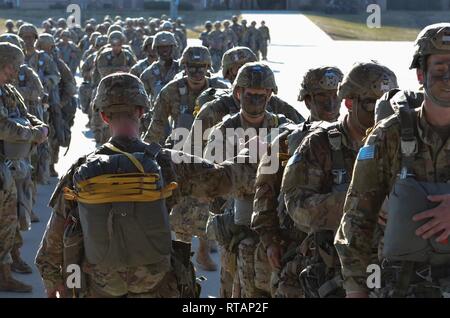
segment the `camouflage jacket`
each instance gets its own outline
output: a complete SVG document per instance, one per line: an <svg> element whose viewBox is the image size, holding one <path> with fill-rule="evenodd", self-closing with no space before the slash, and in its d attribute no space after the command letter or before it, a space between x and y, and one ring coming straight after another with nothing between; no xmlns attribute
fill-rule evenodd
<svg viewBox="0 0 450 318"><path fill-rule="evenodd" d="M136 62L134 55L129 51L125 49L122 49L121 53L117 56L113 53L111 48L106 48L97 55L97 58L95 63L98 71L101 77L102 78L108 75L119 71L128 72L131 68Z"/></svg>
<svg viewBox="0 0 450 318"><path fill-rule="evenodd" d="M207 37L208 48L211 50L216 50L224 52L226 47L225 46L226 38L225 34L221 31L218 31L214 30L209 33Z"/></svg>
<svg viewBox="0 0 450 318"><path fill-rule="evenodd" d="M130 69L130 73L138 77L140 77L143 72L157 60L155 59L153 59L149 60L149 58L145 58L140 60Z"/></svg>
<svg viewBox="0 0 450 318"><path fill-rule="evenodd" d="M71 41L66 44L63 43L65 42L60 41L57 45L57 46L59 50L59 54L63 61L67 64L72 64L74 61L77 62L81 59L82 55L82 53L80 49L72 42Z"/></svg>
<svg viewBox="0 0 450 318"><path fill-rule="evenodd" d="M14 142L34 141L42 137L42 133L40 127L49 127L36 117L28 113L22 97L15 87L9 84L5 85L0 87L0 140L6 140ZM15 113L22 117L26 117L31 123L32 127L24 126L7 119Z"/></svg>
<svg viewBox="0 0 450 318"><path fill-rule="evenodd" d="M167 70L163 67L163 63L160 59L152 64L144 70L140 77L143 83L147 93L153 102L155 101L162 88L174 79L175 75L180 71L180 67L178 62L174 61L169 69Z"/></svg>
<svg viewBox="0 0 450 318"><path fill-rule="evenodd" d="M270 32L268 27L266 26L262 26L258 29L261 35L262 44L265 45L267 45L267 41L270 41Z"/></svg>
<svg viewBox="0 0 450 318"><path fill-rule="evenodd" d="M251 189L254 182L253 176L255 172L254 167L250 165L226 163L221 165L213 164L197 157L196 163L185 163L175 164L172 160L172 156L180 156L178 151L175 155L173 150L163 149L156 158L162 169L163 179L168 180L175 180L179 185L170 199L172 205L182 197L189 196L206 199L211 199L221 195L230 195ZM45 288L50 291L57 286L64 283L63 264L64 251L63 238L64 231L68 216L73 209L77 209L77 202L65 200L62 191L65 187L73 188L73 176L77 168L85 162L87 155L75 162L65 175L61 179L54 192L49 204L52 209L52 214L37 254L36 263L44 282ZM163 264L120 269L119 272L124 272L129 277L139 277L138 283L130 279L126 281L114 281L113 278L118 278L110 269L98 268L94 265L84 264L83 268L87 268L96 281L100 280L104 283L105 288L109 288L109 293L120 294L128 290L122 291L124 285L134 284L133 293L139 293L149 289L146 284L145 277L154 275L159 272L166 272L170 270L170 264L164 261ZM112 138L111 142L120 149L130 152L143 143L139 140L130 141L126 139ZM101 146L95 153L114 154L109 150Z"/></svg>
<svg viewBox="0 0 450 318"><path fill-rule="evenodd" d="M299 229L307 233L325 230L336 231L342 215L342 210L348 185L353 167L359 147L357 143L351 139L345 122L347 117L341 122L331 124L327 123L311 132L304 140L293 156L289 160L284 171L281 190L283 194L288 214ZM334 172L338 170L342 171L341 175Z"/></svg>
<svg viewBox="0 0 450 318"><path fill-rule="evenodd" d="M44 89L38 75L36 73L33 69L24 64L20 67L18 80L15 86L23 98L26 106L31 107L38 105L40 103L40 99L43 95Z"/></svg>
<svg viewBox="0 0 450 318"><path fill-rule="evenodd" d="M341 261L344 280L344 287L347 292L366 291L366 269L370 261L371 237L377 223L377 216L384 200L391 190L401 169L401 162L402 158L400 141L401 126L398 117L394 115L380 122L373 130L368 137L365 146L361 149L356 162L353 177L344 207L344 213L335 240L335 245ZM447 128L447 136L446 141L426 122L423 106L414 111L415 122L414 127L418 145L418 151L414 158L411 169L417 181L440 182L446 183L450 181L450 141Z"/></svg>
<svg viewBox="0 0 450 318"><path fill-rule="evenodd" d="M173 80L162 89L155 102L152 120L146 134L145 141L148 142L162 142L165 137L165 127L167 126L169 117L176 123L180 114L193 114L195 109L195 103L197 98L201 92L193 92L189 90L187 82L187 77L177 80ZM226 88L226 85L217 80L207 78L205 87L203 90L210 87L221 88ZM183 103L182 99L186 99ZM174 123L174 128L177 128Z"/></svg>
<svg viewBox="0 0 450 318"><path fill-rule="evenodd" d="M59 84L61 77L57 66L53 59L50 55L45 52L36 50L30 55L25 55L25 63L35 71L38 75L45 90L47 94L50 89L55 87Z"/></svg>
<svg viewBox="0 0 450 318"><path fill-rule="evenodd" d="M211 128L220 122L226 115L238 113L240 109L239 102L234 97L231 89L220 89L210 88L205 91L198 97L197 101L204 104L199 106L200 109L196 115L195 121L201 121L202 137L206 130ZM276 96L272 96L268 104L267 109L270 112L276 114L281 114L295 123L298 124L304 121L304 119L295 109L295 108ZM192 128L188 140L192 140ZM203 103L208 100L210 102ZM202 146L205 146L205 141ZM195 147L193 149L195 152Z"/></svg>

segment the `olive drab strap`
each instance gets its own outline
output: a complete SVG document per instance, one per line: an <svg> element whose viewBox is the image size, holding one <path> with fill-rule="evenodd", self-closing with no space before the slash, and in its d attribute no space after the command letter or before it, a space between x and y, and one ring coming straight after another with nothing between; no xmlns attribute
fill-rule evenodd
<svg viewBox="0 0 450 318"><path fill-rule="evenodd" d="M336 128L328 130L328 139L331 147L332 153L332 173L334 177L334 181L333 181L336 185L340 185L348 182L349 177L347 171L345 167L345 162L343 153L342 148L342 133Z"/></svg>
<svg viewBox="0 0 450 318"><path fill-rule="evenodd" d="M147 202L156 201L170 197L172 193L178 186L177 182L172 182L161 189L157 186L160 179L160 175L153 173L146 173L141 163L131 154L121 150L110 143L106 143L104 146L114 152L125 155L138 169L139 173L103 174L77 183L78 190L73 190L68 188L64 188L64 196L66 200L77 201L90 204L96 204L118 202L128 202L132 201L139 202Z"/></svg>
<svg viewBox="0 0 450 318"><path fill-rule="evenodd" d="M413 117L415 114L415 112L410 110L407 106L403 105L399 105L399 116L401 127L401 153L402 159L401 164L402 166L399 177L400 179L404 179L415 175L411 172L413 162L418 150L418 145L414 130L414 121Z"/></svg>
<svg viewBox="0 0 450 318"><path fill-rule="evenodd" d="M189 109L188 94L188 90L186 84L184 80L178 82L178 89L180 96L180 106L179 104L180 109L180 113L185 114L187 113Z"/></svg>

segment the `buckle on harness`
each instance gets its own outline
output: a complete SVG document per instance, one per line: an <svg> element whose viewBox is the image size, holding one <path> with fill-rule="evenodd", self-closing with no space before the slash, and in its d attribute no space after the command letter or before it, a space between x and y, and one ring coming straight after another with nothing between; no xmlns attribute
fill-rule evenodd
<svg viewBox="0 0 450 318"><path fill-rule="evenodd" d="M410 140L401 140L401 151L404 156L409 156L417 154L418 150L417 144L417 140L418 139L414 138Z"/></svg>
<svg viewBox="0 0 450 318"><path fill-rule="evenodd" d="M433 281L432 276L432 272L430 264L429 266L428 266L421 270L417 270L416 273L416 275L422 279L423 279L428 282L432 283Z"/></svg>
<svg viewBox="0 0 450 318"><path fill-rule="evenodd" d="M328 132L328 138L331 146L333 150L339 150L341 149L342 141L341 137L342 139L341 133L336 129L334 129Z"/></svg>
<svg viewBox="0 0 450 318"><path fill-rule="evenodd" d="M334 177L334 183L340 185L338 184L342 184L344 180L344 176L346 175L347 171L344 169L334 169L333 168L332 173Z"/></svg>

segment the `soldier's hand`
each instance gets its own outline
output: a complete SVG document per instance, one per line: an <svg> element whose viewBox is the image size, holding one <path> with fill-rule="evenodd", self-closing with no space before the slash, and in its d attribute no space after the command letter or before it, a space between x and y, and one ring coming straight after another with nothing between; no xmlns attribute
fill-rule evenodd
<svg viewBox="0 0 450 318"><path fill-rule="evenodd" d="M59 284L61 285L57 285L54 289L50 290L47 290L47 297L50 298L57 298L57 296L60 298L65 298L65 289L64 284Z"/></svg>
<svg viewBox="0 0 450 318"><path fill-rule="evenodd" d="M439 233L439 235L436 239L437 242L446 242L450 233L450 194L443 195L428 196L428 200L436 203L440 203L437 207L423 212L416 215L413 218L414 221L418 221L432 218L427 223L420 227L415 231L416 235L420 236L424 239L428 239L434 235Z"/></svg>
<svg viewBox="0 0 450 318"><path fill-rule="evenodd" d="M283 254L283 249L280 245L276 243L272 243L267 249L267 254L268 260L270 264L273 269L281 269L281 258Z"/></svg>
<svg viewBox="0 0 450 318"><path fill-rule="evenodd" d="M368 293L366 292L349 292L346 294L346 298L368 298Z"/></svg>

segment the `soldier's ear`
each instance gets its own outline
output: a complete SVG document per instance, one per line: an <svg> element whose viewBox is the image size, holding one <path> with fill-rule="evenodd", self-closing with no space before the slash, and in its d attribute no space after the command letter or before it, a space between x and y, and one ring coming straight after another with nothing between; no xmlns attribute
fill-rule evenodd
<svg viewBox="0 0 450 318"><path fill-rule="evenodd" d="M425 75L423 70L418 68L417 70L416 68L416 74L418 82L422 85L423 85L424 81L424 77Z"/></svg>
<svg viewBox="0 0 450 318"><path fill-rule="evenodd" d="M353 106L353 100L351 99L345 99L345 105L349 111L351 111Z"/></svg>
<svg viewBox="0 0 450 318"><path fill-rule="evenodd" d="M104 122L109 125L110 123L110 119L104 112L100 112L101 117Z"/></svg>

